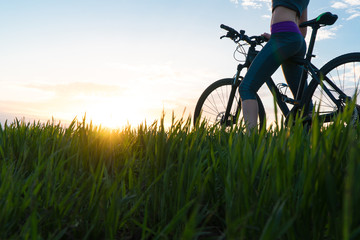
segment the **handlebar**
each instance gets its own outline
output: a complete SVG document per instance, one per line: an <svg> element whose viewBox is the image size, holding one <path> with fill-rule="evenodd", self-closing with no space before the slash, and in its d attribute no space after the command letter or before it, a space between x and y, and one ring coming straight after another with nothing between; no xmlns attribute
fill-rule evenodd
<svg viewBox="0 0 360 240"><path fill-rule="evenodd" d="M221 23L220 28L227 30L228 32L239 33L237 31L230 27L223 24L222 25Z"/></svg>
<svg viewBox="0 0 360 240"><path fill-rule="evenodd" d="M244 30L240 30L240 32L239 32L232 28L223 24L221 24L220 27L221 28L227 31L228 31L227 34L219 38L221 39L225 37L228 38L232 39L235 43L238 43L240 41L244 41L254 47L257 45L261 45L262 43L267 42L268 39L262 36L252 36L250 37L246 35Z"/></svg>

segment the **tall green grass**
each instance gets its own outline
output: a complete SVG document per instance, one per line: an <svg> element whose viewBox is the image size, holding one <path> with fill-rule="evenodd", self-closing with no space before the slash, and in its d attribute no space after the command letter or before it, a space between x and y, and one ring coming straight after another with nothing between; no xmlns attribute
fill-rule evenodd
<svg viewBox="0 0 360 240"><path fill-rule="evenodd" d="M346 111L334 124L324 127L315 119L310 130L298 122L291 122L292 128L279 124L272 128L247 135L242 127L236 127L230 131L208 126L204 122L192 129L190 120L174 120L170 128L165 129L163 119L150 125L143 124L135 128L129 126L120 130L108 130L82 122L73 121L66 129L55 123L26 123L18 120L0 127L0 239L263 239L360 239L360 231L360 125L348 124L352 115Z"/></svg>

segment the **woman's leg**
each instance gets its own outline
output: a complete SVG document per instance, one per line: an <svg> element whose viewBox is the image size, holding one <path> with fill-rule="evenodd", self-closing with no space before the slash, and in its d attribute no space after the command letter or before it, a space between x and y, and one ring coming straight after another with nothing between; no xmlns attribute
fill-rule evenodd
<svg viewBox="0 0 360 240"><path fill-rule="evenodd" d="M242 101L243 114L245 123L248 131L250 131L257 126L258 108L258 104L257 100L250 99Z"/></svg>
<svg viewBox="0 0 360 240"><path fill-rule="evenodd" d="M303 39L301 35L296 33L289 33L285 32L283 33L277 33L272 35L270 40L255 58L250 67L245 77L239 87L240 96L242 101L244 120L248 127L251 128L257 126L258 109L256 98L256 93L266 80L270 78L271 76L285 60L294 55L302 49Z"/></svg>
<svg viewBox="0 0 360 240"><path fill-rule="evenodd" d="M304 42L303 48L302 50L298 52L295 56L283 62L282 67L283 73L285 77L287 83L293 95L295 100L300 100L303 93L299 92L300 81L302 78L303 71L304 71L302 67L294 62L293 59L303 59L306 52L306 45ZM313 108L313 104L310 102L309 110L311 114ZM307 82L306 81L304 87L304 91L307 86Z"/></svg>
<svg viewBox="0 0 360 240"><path fill-rule="evenodd" d="M302 76L303 70L303 68L294 62L293 59L303 59L306 51L306 45L304 42L302 49L294 56L284 61L281 66L282 66L282 70L288 85L295 99L298 99L298 94L302 94L303 93L298 93L299 86L300 84L300 80Z"/></svg>

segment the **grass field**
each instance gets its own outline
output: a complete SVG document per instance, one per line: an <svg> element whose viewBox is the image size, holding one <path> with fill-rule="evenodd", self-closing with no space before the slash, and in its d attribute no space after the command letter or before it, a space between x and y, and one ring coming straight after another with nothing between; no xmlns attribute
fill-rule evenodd
<svg viewBox="0 0 360 240"><path fill-rule="evenodd" d="M344 113L343 118L324 128L316 120L309 131L298 122L291 127L285 127L280 122L271 128L249 136L243 133L242 127L227 131L202 125L192 129L190 120L176 120L169 129L165 129L162 120L151 125L130 126L120 130L108 130L81 122L74 121L69 127L63 128L58 124L25 123L18 120L0 127L0 239L263 239L360 239L360 126L345 124L350 118Z"/></svg>

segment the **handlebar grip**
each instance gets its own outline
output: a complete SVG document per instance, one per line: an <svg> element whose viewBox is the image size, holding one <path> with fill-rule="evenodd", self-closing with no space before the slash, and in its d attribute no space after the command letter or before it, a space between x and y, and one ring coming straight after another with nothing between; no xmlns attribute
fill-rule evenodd
<svg viewBox="0 0 360 240"><path fill-rule="evenodd" d="M220 27L221 28L226 30L230 32L234 32L237 33L237 31L230 27L223 24L221 24Z"/></svg>

